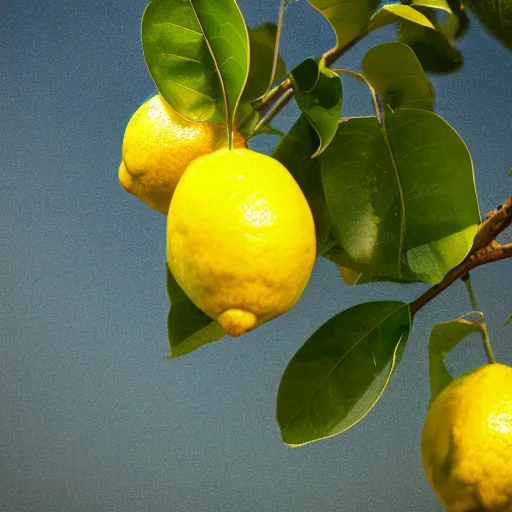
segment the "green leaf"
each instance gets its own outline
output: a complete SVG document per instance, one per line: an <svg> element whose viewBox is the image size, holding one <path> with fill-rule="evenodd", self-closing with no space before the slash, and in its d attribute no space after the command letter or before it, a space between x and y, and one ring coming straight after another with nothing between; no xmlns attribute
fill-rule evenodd
<svg viewBox="0 0 512 512"><path fill-rule="evenodd" d="M356 284L361 276L362 275L358 272L352 269L338 265L338 269L341 277L345 284L352 286Z"/></svg>
<svg viewBox="0 0 512 512"><path fill-rule="evenodd" d="M398 42L389 42L371 48L364 57L361 65L362 73L379 94L385 105L389 105L393 109L404 107L417 108L432 110L434 105L433 89L421 66L414 52L405 44Z"/></svg>
<svg viewBox="0 0 512 512"><path fill-rule="evenodd" d="M252 133L252 137L263 134L272 135L284 136L285 134L284 132L278 129L277 129L269 124L263 124L256 130Z"/></svg>
<svg viewBox="0 0 512 512"><path fill-rule="evenodd" d="M399 281L424 281L432 283L439 283L448 271L462 261L470 250L480 217L474 182L472 161L466 146L457 133L439 116L429 111L417 109L399 109L386 115L385 127L381 127L375 118L353 118L340 123L337 135L325 152L315 161L321 169L324 191L334 233L341 248L356 265L341 264L375 278Z"/></svg>
<svg viewBox="0 0 512 512"><path fill-rule="evenodd" d="M436 324L431 333L429 344L429 362L430 384L431 394L430 403L432 403L445 387L449 385L453 378L448 371L444 361L447 354L461 341L466 337L475 332L479 332L481 328L478 322L471 322L464 319L459 319Z"/></svg>
<svg viewBox="0 0 512 512"><path fill-rule="evenodd" d="M189 120L209 122L231 128L237 104L244 88L249 68L249 39L244 20L235 0L184 0L180 1L152 0L147 6L143 16L141 33L144 56L150 73L160 93L177 112Z"/></svg>
<svg viewBox="0 0 512 512"><path fill-rule="evenodd" d="M511 323L512 323L512 314L507 321L506 320L505 325L507 325Z"/></svg>
<svg viewBox="0 0 512 512"><path fill-rule="evenodd" d="M269 86L272 72L274 52L277 29L276 25L272 23L266 23L258 27L249 30L250 46L250 69L247 81L242 97L242 101L250 101L259 97L264 94ZM286 67L283 59L279 56L276 71L275 81L281 80L286 77Z"/></svg>
<svg viewBox="0 0 512 512"><path fill-rule="evenodd" d="M445 11L449 14L453 14L452 9L451 9L447 0L412 0L407 4L413 7L425 7L437 9Z"/></svg>
<svg viewBox="0 0 512 512"><path fill-rule="evenodd" d="M512 0L465 0L464 4L468 6L492 35L503 43L507 48L512 49Z"/></svg>
<svg viewBox="0 0 512 512"><path fill-rule="evenodd" d="M341 48L345 46L361 35L366 28L373 13L380 3L380 0L308 0L309 4L323 14L330 23L336 33L337 41L337 48Z"/></svg>
<svg viewBox="0 0 512 512"><path fill-rule="evenodd" d="M277 417L283 441L293 447L342 433L363 419L379 400L404 350L411 324L409 306L401 302L383 301L361 304L341 312L329 320L312 335L294 356L286 368L279 387L277 402Z"/></svg>
<svg viewBox="0 0 512 512"><path fill-rule="evenodd" d="M413 8L407 5L393 4L385 5L372 17L367 30L372 31L394 22L406 20L415 24L433 29L435 29L435 27L427 17Z"/></svg>
<svg viewBox="0 0 512 512"><path fill-rule="evenodd" d="M220 339L225 335L220 325L209 317L195 306L178 284L167 267L167 287L168 293L171 303L171 307L168 316L168 335L171 353L171 359L189 353L203 345Z"/></svg>
<svg viewBox="0 0 512 512"><path fill-rule="evenodd" d="M330 229L330 220L323 189L320 171L314 167L311 157L320 143L318 136L304 115L302 114L286 135L281 139L272 156L286 167L300 186L309 204L314 218L317 241L317 251L321 256L325 248Z"/></svg>
<svg viewBox="0 0 512 512"><path fill-rule="evenodd" d="M454 46L453 46L444 33L437 30L432 30L414 23L404 21L399 24L398 31L398 37L400 41L408 45L414 52L418 58L423 68L427 72L445 74L453 73L459 70L463 63L463 57L460 51Z"/></svg>
<svg viewBox="0 0 512 512"><path fill-rule="evenodd" d="M308 58L298 65L290 74L297 104L312 126L318 134L320 145L312 156L314 158L323 152L335 136L341 114L342 102L342 84L338 74L326 67L323 61L318 62L312 58Z"/></svg>

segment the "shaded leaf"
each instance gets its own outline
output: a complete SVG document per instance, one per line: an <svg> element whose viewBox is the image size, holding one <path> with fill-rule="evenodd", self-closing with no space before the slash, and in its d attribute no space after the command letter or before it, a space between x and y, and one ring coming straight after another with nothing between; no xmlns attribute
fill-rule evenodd
<svg viewBox="0 0 512 512"><path fill-rule="evenodd" d="M264 94L269 86L272 72L274 52L277 29L276 25L272 23L266 23L255 28L249 29L250 47L250 69L247 81L242 97L242 101L249 101L257 98ZM276 71L275 81L281 80L286 77L286 67L283 59L279 56Z"/></svg>
<svg viewBox="0 0 512 512"><path fill-rule="evenodd" d="M304 115L302 114L286 135L281 139L272 156L286 167L300 186L307 200L313 215L317 240L317 253L321 255L325 249L325 245L329 235L330 225L329 215L325 199L320 172L312 164L311 157L320 143L318 136Z"/></svg>
<svg viewBox="0 0 512 512"><path fill-rule="evenodd" d="M468 6L492 35L503 43L507 48L512 49L512 0L465 0L464 4Z"/></svg>
<svg viewBox="0 0 512 512"><path fill-rule="evenodd" d="M453 378L448 371L444 361L447 354L461 341L466 337L475 332L482 330L477 322L472 322L461 319L436 324L431 333L429 344L429 362L430 384L431 394L430 403L432 403L445 387L449 385Z"/></svg>
<svg viewBox="0 0 512 512"><path fill-rule="evenodd" d="M360 273L356 271L349 268L338 265L338 269L344 283L350 286L351 286L357 283L361 275Z"/></svg>
<svg viewBox="0 0 512 512"><path fill-rule="evenodd" d="M189 353L203 345L220 339L224 336L224 332L220 325L209 317L195 306L178 284L167 267L167 287L168 293L171 303L171 307L168 316L168 335L171 353L171 358L173 358Z"/></svg>
<svg viewBox="0 0 512 512"><path fill-rule="evenodd" d="M414 23L404 21L399 24L398 33L398 40L408 45L415 53L423 68L427 72L445 74L453 73L459 70L463 63L463 57L460 51L454 46L453 46L444 33L424 27Z"/></svg>
<svg viewBox="0 0 512 512"><path fill-rule="evenodd" d="M365 77L379 94L385 105L389 105L393 109L404 107L418 108L432 110L434 105L433 90L414 52L405 44L398 42L389 42L371 48L363 58L361 66L362 72Z"/></svg>
<svg viewBox="0 0 512 512"><path fill-rule="evenodd" d="M340 264L361 272L369 277L397 281L424 281L434 283L440 282L447 272L462 261L470 250L480 217L474 182L472 161L466 146L455 131L440 117L429 111L417 109L399 109L394 113L387 114L383 129L374 117L349 119L340 123L337 135L325 152L315 160L321 170L324 191L332 224L332 229L342 250L355 264Z"/></svg>
<svg viewBox="0 0 512 512"><path fill-rule="evenodd" d="M279 388L277 402L277 417L283 441L292 446L302 445L317 440L336 435L350 428L363 419L378 401L402 355L411 325L409 306L401 302L384 301L360 304L337 314L317 330L296 353L285 370Z"/></svg>
<svg viewBox="0 0 512 512"><path fill-rule="evenodd" d="M312 158L318 156L330 143L336 134L342 106L342 84L338 74L327 68L324 62L318 63L314 58L308 58L298 65L289 75L292 82L296 101L299 107L317 133L320 143Z"/></svg>
<svg viewBox="0 0 512 512"><path fill-rule="evenodd" d="M245 84L249 68L249 40L244 20L235 0L185 0L178 2L163 0L151 0L147 6L143 16L141 33L144 56L150 73L161 95L181 115L190 120L203 121L231 127L236 107Z"/></svg>
<svg viewBox="0 0 512 512"><path fill-rule="evenodd" d="M375 30L389 24L399 21L405 20L412 23L432 29L436 28L426 16L415 9L407 5L393 4L385 5L371 18L368 28L369 31Z"/></svg>
<svg viewBox="0 0 512 512"><path fill-rule="evenodd" d="M337 47L340 48L345 46L359 36L366 28L373 13L380 3L380 0L308 0L309 4L323 14L327 19L335 31L337 40Z"/></svg>

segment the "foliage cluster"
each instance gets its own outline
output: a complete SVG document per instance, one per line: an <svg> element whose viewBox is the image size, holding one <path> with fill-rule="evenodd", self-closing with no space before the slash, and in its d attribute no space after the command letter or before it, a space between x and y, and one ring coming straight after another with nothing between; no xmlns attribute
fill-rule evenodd
<svg viewBox="0 0 512 512"><path fill-rule="evenodd" d="M249 30L235 0L151 0L142 16L142 43L147 66L160 94L183 118L223 125L230 140L234 125L249 139L263 133L277 133L281 136L272 156L285 165L300 185L314 214L319 257L336 262L347 285L389 281L398 283L425 282L434 286L411 304L393 301L367 302L338 313L316 331L294 355L282 377L277 400L277 417L284 443L295 446L339 434L360 421L380 398L401 358L416 312L445 288L477 265L512 256L511 247L497 245L494 237L511 222L512 199L481 225L472 159L460 135L435 111L435 95L427 73L447 74L458 72L464 59L456 44L469 28L468 7L501 43L512 49L512 1L506 0L431 0L406 0L382 5L378 0L308 0L309 4L327 18L336 34L336 46L317 58L309 57L289 72L278 51L282 21L290 0L282 0L278 24L267 23ZM172 357L179 357L223 336L222 329L191 302L167 270L167 284L171 305L167 324ZM466 335L485 328L481 314L474 320L460 319L433 327L430 349L432 394L433 398L452 380L442 359ZM396 39L368 49L357 70L332 68L336 60L370 33L392 23L396 28ZM343 118L343 91L347 74L366 84L375 108L375 116ZM302 114L286 135L272 128L270 123L293 96Z"/></svg>

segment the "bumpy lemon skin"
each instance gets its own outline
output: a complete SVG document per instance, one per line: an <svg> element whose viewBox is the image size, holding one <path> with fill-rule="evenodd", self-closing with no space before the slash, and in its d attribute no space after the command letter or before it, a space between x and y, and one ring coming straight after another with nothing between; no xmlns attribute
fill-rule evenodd
<svg viewBox="0 0 512 512"><path fill-rule="evenodd" d="M212 318L218 321L226 333L232 336L239 336L290 309L297 302L309 279L316 257L316 242L313 218L308 204L299 186L284 166L271 157L246 149L222 149L212 154L198 158L189 165L176 188L169 210L167 222L167 261L170 269L178 283L196 305Z"/></svg>
<svg viewBox="0 0 512 512"><path fill-rule="evenodd" d="M489 364L476 369L456 379L435 399L428 412L422 435L422 456L425 473L432 487L449 512L509 512L512 508L512 368L499 364Z"/></svg>
<svg viewBox="0 0 512 512"><path fill-rule="evenodd" d="M178 181L190 162L198 157L212 152L219 148L228 144L227 133L224 127L202 122L192 122L181 117L158 93L139 107L130 120L125 131L122 148L122 161L119 168L118 174L121 185L128 192L134 195L154 210L167 214L171 198ZM235 147L245 147L246 143L240 133L235 131L233 135Z"/></svg>

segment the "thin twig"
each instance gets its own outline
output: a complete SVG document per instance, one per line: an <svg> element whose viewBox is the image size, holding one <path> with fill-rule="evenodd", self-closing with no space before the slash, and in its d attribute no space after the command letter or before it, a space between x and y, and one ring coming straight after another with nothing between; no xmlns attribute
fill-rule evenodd
<svg viewBox="0 0 512 512"><path fill-rule="evenodd" d="M286 105L291 99L293 95L293 92L291 80L288 78L266 93L263 97L253 104L254 108L261 114L265 114L271 105L275 104L272 109L278 108L272 116L275 117ZM349 50L367 34L366 30L354 39L342 47L335 47L323 54L321 58L325 60L326 66L329 67L345 53ZM278 104L277 101L281 99L285 95L286 99ZM287 92L292 90L291 94Z"/></svg>

